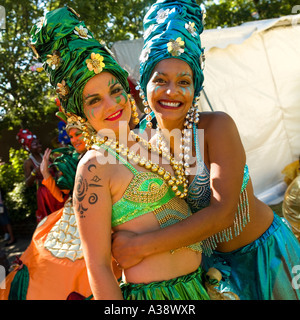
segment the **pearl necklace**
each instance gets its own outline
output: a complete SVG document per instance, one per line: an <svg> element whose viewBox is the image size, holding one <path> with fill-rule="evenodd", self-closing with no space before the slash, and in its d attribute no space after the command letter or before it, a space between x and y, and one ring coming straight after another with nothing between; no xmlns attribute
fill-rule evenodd
<svg viewBox="0 0 300 320"><path fill-rule="evenodd" d="M187 113L184 124L184 128L181 132L182 134L180 148L179 159L179 164L183 166L186 176L190 174L189 167L190 157L190 153L192 150L191 145L192 133L192 129L198 124L200 115L198 110L197 103L199 101L199 97L197 97L194 104L191 107ZM167 153L169 149L162 133L162 130L157 126L156 130L157 134L156 146L161 150Z"/></svg>
<svg viewBox="0 0 300 320"><path fill-rule="evenodd" d="M190 148L191 143L192 133L191 129L184 128L182 131L181 143L179 149L180 147L180 152L178 156L180 160L178 162L184 169L185 174L186 176L190 174L189 167L190 157L190 153L192 150L191 146ZM161 152L169 152L169 148L161 129L157 127L156 131L157 133L156 147L163 151Z"/></svg>
<svg viewBox="0 0 300 320"><path fill-rule="evenodd" d="M136 142L140 142L142 146L150 152L154 152L160 155L164 158L168 160L174 171L175 176L172 176L170 172L165 169L157 164L140 156L141 155L136 154L127 147L114 140L107 137L100 138L96 136L96 143L101 145L103 144L113 150L118 154L123 156L134 163L144 168L157 174L163 178L172 189L179 198L186 198L188 190L188 181L185 176L184 170L182 165L177 162L170 154L159 149L152 145L147 141L136 134L132 131L130 131L131 136ZM178 186L183 186L183 191L179 190Z"/></svg>

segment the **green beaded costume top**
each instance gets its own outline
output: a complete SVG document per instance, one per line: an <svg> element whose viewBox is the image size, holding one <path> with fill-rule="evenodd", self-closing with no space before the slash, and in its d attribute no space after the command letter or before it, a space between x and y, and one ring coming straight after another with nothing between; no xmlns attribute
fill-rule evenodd
<svg viewBox="0 0 300 320"><path fill-rule="evenodd" d="M134 176L125 191L122 198L112 205L112 227L115 227L129 221L151 212L154 214L161 228L166 227L185 219L192 214L190 209L186 201L177 197L171 187L157 174L153 172L145 172L136 170L131 164L106 145L102 144L103 145L94 145L93 148L98 149L100 147L106 150L114 156L132 172ZM202 252L201 241L186 247L194 251Z"/></svg>

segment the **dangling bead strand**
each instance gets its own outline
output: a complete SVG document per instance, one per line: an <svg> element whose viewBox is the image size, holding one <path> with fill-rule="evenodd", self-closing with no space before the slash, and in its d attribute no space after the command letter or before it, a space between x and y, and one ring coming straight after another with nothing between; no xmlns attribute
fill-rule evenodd
<svg viewBox="0 0 300 320"><path fill-rule="evenodd" d="M191 146L192 138L192 131L193 125L199 123L199 112L197 104L200 98L201 97L196 97L194 102L187 113L186 118L184 124L184 129L182 130L181 145L180 143L179 163L184 167L185 171L185 175L189 175L189 168L190 154L192 150ZM166 147L166 142L163 137L161 129L157 126L157 147L164 151L168 150L167 145Z"/></svg>
<svg viewBox="0 0 300 320"><path fill-rule="evenodd" d="M172 167L174 171L175 177L172 177L170 173L163 168L154 163L150 160L147 161L149 169L153 170L159 174L172 187L172 189L178 197L183 198L187 196L188 186L188 181L185 176L184 169L166 150L162 151L154 147L148 142L144 139L135 134L132 130L131 132L132 136L137 142L141 142L142 146L146 147L149 151L153 151L159 154L164 158L166 158ZM183 184L183 193L177 187ZM147 170L146 163L139 163L139 165L144 166ZM151 164L151 169L150 167Z"/></svg>
<svg viewBox="0 0 300 320"><path fill-rule="evenodd" d="M138 117L137 109L135 100L134 99L131 94L128 94L129 99L130 101L132 113L132 121L136 126L140 121Z"/></svg>
<svg viewBox="0 0 300 320"><path fill-rule="evenodd" d="M83 133L83 140L85 144L87 150L91 149L92 145L94 144L96 140L95 139L94 130L85 119L80 116L77 115L72 113L66 113L67 118L67 122L70 124L71 123L77 124L81 129Z"/></svg>
<svg viewBox="0 0 300 320"><path fill-rule="evenodd" d="M146 127L150 129L152 128L152 121L151 123L152 117L150 113L151 113L151 109L144 93L139 85L136 87L138 91L139 89L139 95L142 100L143 106L144 104L144 112L146 115L146 121L147 119Z"/></svg>
<svg viewBox="0 0 300 320"><path fill-rule="evenodd" d="M190 155L192 150L191 145L191 138L192 134L191 129L184 128L182 131L182 135L179 150L180 148L180 152L178 155L179 160L178 162L183 168L186 176L189 175L189 167ZM157 147L163 152L169 152L169 149L162 133L161 129L158 126L156 130L157 132Z"/></svg>

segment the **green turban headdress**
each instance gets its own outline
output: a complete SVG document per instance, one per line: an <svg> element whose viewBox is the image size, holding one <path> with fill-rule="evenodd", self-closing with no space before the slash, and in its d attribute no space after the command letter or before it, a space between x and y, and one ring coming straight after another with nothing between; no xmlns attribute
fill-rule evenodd
<svg viewBox="0 0 300 320"><path fill-rule="evenodd" d="M49 12L31 29L31 46L39 59L43 63L43 67L46 71L50 79L50 83L55 87L65 112L74 113L85 118L83 107L82 93L87 81L97 74L103 71L108 71L116 77L127 93L129 93L129 85L127 80L128 74L112 57L108 50L95 39L91 33L86 27L84 22L79 20L79 15L72 9L68 7L64 7Z"/></svg>
<svg viewBox="0 0 300 320"><path fill-rule="evenodd" d="M62 190L70 190L71 195L74 187L76 171L79 160L80 154L76 152L75 148L72 146L65 147L56 149L51 152L53 154L57 153L61 155L55 158L53 162L49 167L55 167L58 171L62 173L62 175L56 178L56 185Z"/></svg>
<svg viewBox="0 0 300 320"><path fill-rule="evenodd" d="M178 1L170 0L159 0L153 4L144 18L144 46L140 58L140 85L142 90L146 93L146 87L154 67L159 61L170 58L178 58L188 63L193 72L194 80L195 96L199 95L202 88L202 84L204 79L202 69L203 49L201 48L200 35L203 30L203 17L201 9L195 0L182 0Z"/></svg>

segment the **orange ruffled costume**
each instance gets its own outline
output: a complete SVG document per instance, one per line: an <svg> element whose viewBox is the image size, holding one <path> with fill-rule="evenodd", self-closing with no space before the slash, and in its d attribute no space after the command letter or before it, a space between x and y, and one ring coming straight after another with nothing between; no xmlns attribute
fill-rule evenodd
<svg viewBox="0 0 300 320"><path fill-rule="evenodd" d="M71 201L67 201L64 207L44 218L37 227L29 246L19 259L24 264L23 268L28 269L29 277L28 288L22 289L25 290L26 300L66 300L73 291L84 297L89 297L92 293L90 288L84 259L81 248L81 244ZM5 289L0 289L0 300L15 299L14 296L10 296L10 290L14 279L22 266L22 264L9 273L5 280L6 282ZM16 286L20 290L20 282Z"/></svg>

